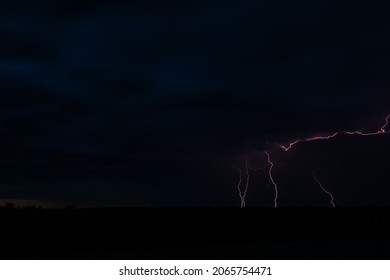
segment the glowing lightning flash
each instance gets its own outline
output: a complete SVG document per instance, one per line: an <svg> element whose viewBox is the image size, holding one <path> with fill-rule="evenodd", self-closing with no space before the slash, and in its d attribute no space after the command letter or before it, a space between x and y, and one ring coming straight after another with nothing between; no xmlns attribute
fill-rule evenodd
<svg viewBox="0 0 390 280"><path fill-rule="evenodd" d="M232 163L233 167L239 172L239 181L237 187L241 201L241 208L245 207L245 201L250 179L250 174L249 170L256 171L269 167L268 171L269 183L274 186L275 192L274 203L274 207L278 207L278 195L279 197L278 185L276 184L272 173L274 165L278 163L271 160L271 157L268 151L264 151L267 157L268 165L261 167L257 169L251 168L248 164L247 158L245 158L245 162L246 184L243 193L241 189L242 181L242 170L236 166ZM295 140L286 145L277 145L282 149L287 152L294 146L297 144L307 142L323 140L328 140L333 138L339 135L346 135L369 136L374 136L382 134L389 134L390 130L386 130L390 122L390 113L385 118L384 123L377 131L371 132L365 132L357 130L353 131L341 131L330 133L329 135L319 136L314 136ZM330 202L334 208L335 207L333 195L323 187L322 183L317 179L315 172L313 172L313 177L322 190L324 192L332 198Z"/></svg>
<svg viewBox="0 0 390 280"><path fill-rule="evenodd" d="M247 158L245 158L245 167L246 179L246 183L244 191L242 192L241 188L242 180L242 170L236 166L232 161L231 164L233 167L233 168L237 170L239 174L239 181L237 185L237 190L238 188L239 195L241 202L241 208L244 208L246 205L246 196L249 185L250 178L248 162Z"/></svg>
<svg viewBox="0 0 390 280"><path fill-rule="evenodd" d="M279 145L279 147L283 149L287 152L288 151L295 145L299 143L315 141L322 140L328 140L342 134L349 135L369 136L373 136L381 134L386 134L390 132L390 131L386 131L386 127L388 126L389 122L390 114L385 118L385 122L382 126L378 131L371 132L365 133L367 132L357 131L345 131L335 132L329 135L325 136L317 136L300 139L298 139L292 142L287 145Z"/></svg>
<svg viewBox="0 0 390 280"><path fill-rule="evenodd" d="M242 175L243 171L232 162L230 162L234 169L238 171L239 175L239 181L237 185L237 190L238 190L241 203L241 208L247 207L246 206L246 200L247 192L249 187L250 179L250 171L257 171L262 170L268 167L269 165L264 166L257 168L250 167L247 157L245 157L245 174L246 178L245 182L246 182L244 190L242 192L241 186L243 182Z"/></svg>
<svg viewBox="0 0 390 280"><path fill-rule="evenodd" d="M264 151L265 155L266 154L269 165L269 168L268 173L270 181L274 187L275 191L274 205L275 209L278 205L278 196L279 192L278 191L278 187L273 178L272 174L272 170L274 166L274 163L272 162L269 154L268 151Z"/></svg>
<svg viewBox="0 0 390 280"><path fill-rule="evenodd" d="M230 162L234 169L238 171L239 175L239 181L237 185L237 190L238 188L239 195L241 202L241 208L245 207L242 205L245 205L241 190L242 177L242 173L241 169L236 166L233 162Z"/></svg>
<svg viewBox="0 0 390 280"><path fill-rule="evenodd" d="M318 184L324 193L325 192L331 199L330 203L331 203L333 207L337 207L336 206L334 202L334 198L332 194L327 190L323 187L322 183L320 182L316 176L316 172L313 172L313 177L314 179Z"/></svg>

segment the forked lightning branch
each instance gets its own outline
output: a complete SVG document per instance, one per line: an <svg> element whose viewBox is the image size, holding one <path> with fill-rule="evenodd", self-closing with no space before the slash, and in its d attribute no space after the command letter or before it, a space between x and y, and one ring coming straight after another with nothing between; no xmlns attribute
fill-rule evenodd
<svg viewBox="0 0 390 280"><path fill-rule="evenodd" d="M279 190L278 187L277 178L274 177L273 172L276 163L272 160L271 151L265 149L264 153L266 157L267 165L258 169L254 169L249 166L248 159L246 156L244 168L241 168L232 162L231 163L233 167L238 173L238 179L237 188L239 196L241 208L246 207L246 198L250 182L250 170L258 171L265 168L268 168L267 177L268 175L269 185L273 186L274 190L274 197L273 201L274 207L278 207ZM304 138L296 139L286 144L276 144L275 146L283 151L288 152L297 145L315 141L329 141L338 136L342 135L362 137L371 137L389 134L388 125L389 127L390 113L384 119L383 123L376 131L363 131L359 130L347 131L339 131L333 132L323 135L317 135ZM336 205L334 201L335 199L332 193L324 187L317 175L317 173L313 171L313 179L319 187L321 191L329 197L329 206L335 207ZM245 173L245 178L243 178L243 173Z"/></svg>

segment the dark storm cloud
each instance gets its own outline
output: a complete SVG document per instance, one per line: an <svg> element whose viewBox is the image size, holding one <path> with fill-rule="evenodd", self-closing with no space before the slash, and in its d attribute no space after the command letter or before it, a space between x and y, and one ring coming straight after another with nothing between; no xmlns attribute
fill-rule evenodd
<svg viewBox="0 0 390 280"><path fill-rule="evenodd" d="M79 2L71 4L60 2L28 5L2 10L0 29L2 36L0 68L1 156L5 182L22 188L18 195L36 199L60 197L66 199L99 201L104 195L117 197L124 192L142 196L140 189L156 191L159 187L174 193L182 189L181 184L194 174L195 167L174 176L177 166L169 167L163 161L186 159L187 161L241 154L252 148L265 149L272 140L282 141L296 135L360 126L365 116L378 120L388 111L388 85L389 37L388 3L309 1L300 3L285 1L192 1L185 3L178 1L135 1L131 3L113 2ZM186 192L201 193L195 182L186 188ZM151 169L164 181L147 178ZM1 188L4 196L15 196L10 188ZM201 202L207 203L214 199L212 194ZM171 195L161 195L163 205ZM152 167L139 163L148 161L154 162ZM147 198L138 200L141 205Z"/></svg>

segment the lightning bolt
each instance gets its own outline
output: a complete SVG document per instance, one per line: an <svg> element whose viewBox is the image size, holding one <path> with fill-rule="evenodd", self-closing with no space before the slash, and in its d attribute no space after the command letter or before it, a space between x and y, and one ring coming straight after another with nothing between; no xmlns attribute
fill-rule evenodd
<svg viewBox="0 0 390 280"><path fill-rule="evenodd" d="M371 136L373 136L381 134L386 134L390 132L385 130L389 123L390 114L388 115L387 115L385 119L385 123L381 126L379 130L372 132L352 131L343 131L335 132L325 136L316 136L305 138L295 140L291 142L287 145L279 145L279 147L283 149L287 152L288 151L294 146L299 143L315 141L322 140L328 140L342 134L347 135Z"/></svg>
<svg viewBox="0 0 390 280"><path fill-rule="evenodd" d="M241 208L243 208L243 201L244 201L241 190L242 178L242 173L241 169L236 166L233 162L230 162L234 169L237 170L237 171L239 175L239 180L237 184L237 191L238 189L241 204Z"/></svg>
<svg viewBox="0 0 390 280"><path fill-rule="evenodd" d="M345 135L368 136L374 136L384 134L389 134L390 130L387 130L390 120L390 114L388 114L384 120L383 125L376 131L370 132L366 132L358 130L352 131L341 131L333 132L327 135L317 136L313 136L294 140L286 145L279 144L277 146L287 152L296 145L300 143L325 140L329 140L339 135ZM239 194L241 202L241 208L245 207L245 201L250 179L250 174L249 169L253 171L258 171L265 168L269 167L268 171L268 175L270 184L274 187L275 192L274 203L274 208L278 207L278 201L279 193L278 186L275 181L273 175L273 168L276 163L272 160L270 155L268 151L263 151L267 157L268 165L256 169L249 166L247 158L245 158L245 163L246 183L245 188L243 194L241 190L242 180L242 170L236 166L232 163L233 167L239 172L239 181L237 187ZM323 187L322 183L318 179L315 172L313 172L313 178L324 192L331 198L330 202L334 208L335 207L333 195Z"/></svg>
<svg viewBox="0 0 390 280"><path fill-rule="evenodd" d="M324 188L322 184L319 180L316 175L316 172L312 172L313 176L314 179L322 190L324 192L329 196L331 200L330 199L330 203L331 203L333 207L337 207L336 206L334 202L334 198L332 194L327 190Z"/></svg>
<svg viewBox="0 0 390 280"><path fill-rule="evenodd" d="M242 181L242 170L238 167L232 162L231 163L231 164L235 170L239 173L239 180L237 184L237 191L238 189L241 204L241 208L244 208L246 205L246 199L247 191L249 187L250 177L248 161L248 160L245 156L245 166L246 182L245 187L243 193L241 189Z"/></svg>
<svg viewBox="0 0 390 280"><path fill-rule="evenodd" d="M242 169L238 167L232 162L230 162L234 169L238 171L239 176L239 180L237 184L237 188L239 195L240 199L241 207L242 208L246 207L246 198L249 187L250 179L250 171L259 171L264 169L268 167L270 165L263 166L258 168L254 168L249 165L249 162L247 157L245 157L245 175L246 177L245 182L245 186L243 192L241 186L243 183L243 173Z"/></svg>
<svg viewBox="0 0 390 280"><path fill-rule="evenodd" d="M264 151L265 155L266 153L268 164L269 162L269 168L268 173L270 182L271 182L274 187L275 193L274 202L274 206L275 208L278 207L278 196L279 194L278 187L273 178L272 172L274 165L274 164L271 159L270 155L268 151Z"/></svg>

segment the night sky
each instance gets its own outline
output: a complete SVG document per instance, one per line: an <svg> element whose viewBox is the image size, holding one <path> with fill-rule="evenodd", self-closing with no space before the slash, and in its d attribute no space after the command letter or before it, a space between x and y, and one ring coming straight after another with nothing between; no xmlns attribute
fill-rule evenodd
<svg viewBox="0 0 390 280"><path fill-rule="evenodd" d="M312 178L313 171L333 195L338 206L390 206L390 157L389 134L370 137L340 136L328 142L323 141L299 144L287 153L277 147L277 143L287 143L294 139L343 130L375 131L379 129L390 109L390 1L230 1L152 1L144 0L128 3L113 1L27 1L0 8L0 201L33 201L41 205L112 206L222 206L241 207L237 190L238 174L229 161L243 167L245 155L255 168L267 164L263 151L268 150L274 160L282 164L274 166L274 177L280 189L280 206L329 206L329 200ZM268 184L267 169L252 173L247 199L247 207L273 207L274 190Z"/></svg>

